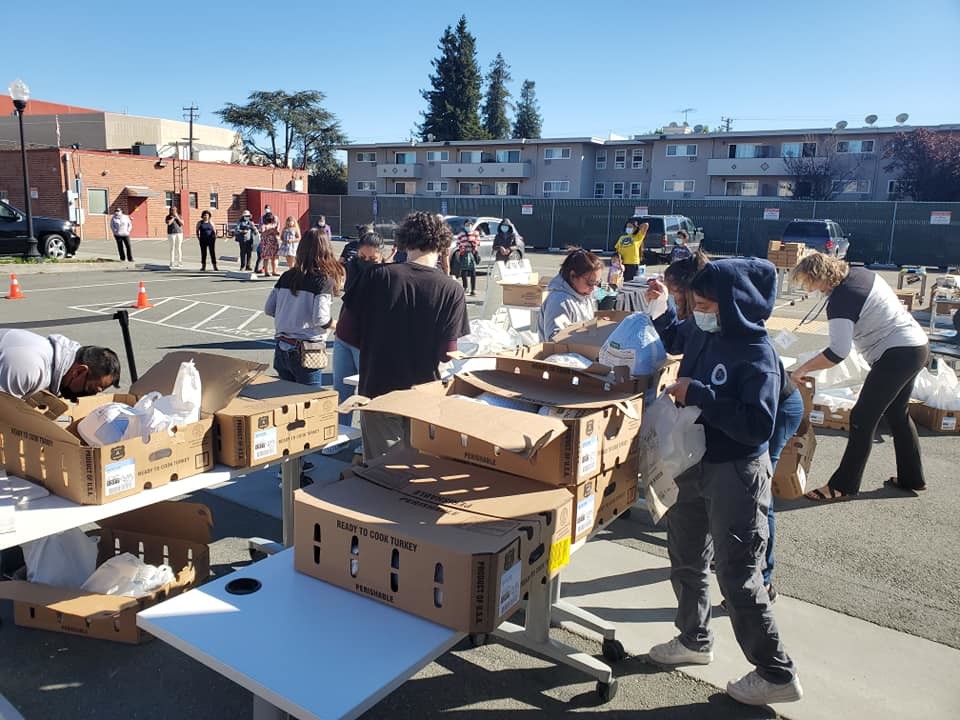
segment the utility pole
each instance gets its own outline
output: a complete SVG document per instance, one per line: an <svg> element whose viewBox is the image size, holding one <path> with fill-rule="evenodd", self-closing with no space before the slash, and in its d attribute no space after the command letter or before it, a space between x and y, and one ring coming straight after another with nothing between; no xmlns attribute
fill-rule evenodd
<svg viewBox="0 0 960 720"><path fill-rule="evenodd" d="M730 132L732 124L733 119L729 117L725 117L721 116L721 126L723 126L725 132Z"/></svg>
<svg viewBox="0 0 960 720"><path fill-rule="evenodd" d="M199 108L194 105L181 108L184 112L190 114L183 116L189 119L189 152L188 159L192 160L194 132L193 131L193 126L195 117L198 117L198 112Z"/></svg>

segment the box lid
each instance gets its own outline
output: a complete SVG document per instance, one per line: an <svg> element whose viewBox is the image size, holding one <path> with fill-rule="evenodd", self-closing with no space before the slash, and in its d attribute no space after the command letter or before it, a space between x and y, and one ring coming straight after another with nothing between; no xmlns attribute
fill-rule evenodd
<svg viewBox="0 0 960 720"><path fill-rule="evenodd" d="M36 409L23 400L0 392L0 417L7 424L18 430L25 431L43 438L66 443L77 446L82 444L80 438L68 431L65 427Z"/></svg>
<svg viewBox="0 0 960 720"><path fill-rule="evenodd" d="M35 605L42 605L51 610L90 619L100 616L109 617L129 608L135 608L139 606L137 598L125 596L104 595L76 589L23 581L9 581L0 583L0 598Z"/></svg>
<svg viewBox="0 0 960 720"><path fill-rule="evenodd" d="M213 521L209 508L203 504L178 501L166 501L97 521L100 526L116 531L135 532L142 534L181 540L202 544L210 544Z"/></svg>
<svg viewBox="0 0 960 720"><path fill-rule="evenodd" d="M623 311L610 311L608 312L598 312L592 320L568 326L562 329L553 337L553 341L559 343L571 343L590 346L601 347L613 332L622 320L631 314Z"/></svg>
<svg viewBox="0 0 960 720"><path fill-rule="evenodd" d="M216 354L181 351L177 351L166 355L131 385L130 391L140 397L153 391L166 395L172 393L181 363L193 360L200 374L202 394L201 411L206 414L212 414L223 408L247 385L262 372L267 369L268 365Z"/></svg>
<svg viewBox="0 0 960 720"><path fill-rule="evenodd" d="M368 401L364 398L358 398L341 406L341 411L357 410L390 413L422 421L441 428L464 433L495 446L501 450L531 458L543 447L566 432L566 426L562 420L517 410L504 409L441 394L442 384L436 383L408 390L394 391Z"/></svg>
<svg viewBox="0 0 960 720"><path fill-rule="evenodd" d="M300 384L272 377L259 376L241 390L240 394L218 411L227 414L249 415L277 409L286 406L318 401L337 397L336 390Z"/></svg>

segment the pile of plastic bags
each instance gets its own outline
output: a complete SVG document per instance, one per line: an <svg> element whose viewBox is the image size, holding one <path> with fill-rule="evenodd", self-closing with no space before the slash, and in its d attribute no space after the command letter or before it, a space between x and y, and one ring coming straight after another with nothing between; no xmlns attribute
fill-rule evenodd
<svg viewBox="0 0 960 720"><path fill-rule="evenodd" d="M861 387L870 367L865 358L853 348L844 361L830 368L810 374L816 380L817 390L813 402L835 411L852 409L858 398ZM798 366L819 353L819 351L801 354L797 360Z"/></svg>
<svg viewBox="0 0 960 720"><path fill-rule="evenodd" d="M666 360L666 352L649 316L644 313L634 313L623 320L610 335L600 350L599 362L610 367L628 366L632 375L650 375L663 366Z"/></svg>
<svg viewBox="0 0 960 720"><path fill-rule="evenodd" d="M911 397L933 408L950 411L960 411L960 386L955 371L944 363L937 363L934 369L923 368L916 379Z"/></svg>

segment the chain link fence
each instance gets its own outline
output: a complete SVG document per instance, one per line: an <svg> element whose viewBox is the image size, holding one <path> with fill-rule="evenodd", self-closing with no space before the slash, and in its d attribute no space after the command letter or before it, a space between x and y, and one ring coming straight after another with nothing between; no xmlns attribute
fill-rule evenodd
<svg viewBox="0 0 960 720"><path fill-rule="evenodd" d="M336 235L356 235L356 225L374 222L384 237L391 238L395 227L410 211L421 210L445 214L512 218L529 247L561 249L570 245L609 251L621 232L625 221L639 208L646 208L647 215L685 215L704 231L704 248L713 253L765 257L769 240L779 240L787 224L793 219L832 219L850 235L849 261L871 263L920 264L935 266L960 265L960 203L807 201L783 200L692 200L638 199L613 200L493 197L357 196L310 195L311 223L324 214Z"/></svg>

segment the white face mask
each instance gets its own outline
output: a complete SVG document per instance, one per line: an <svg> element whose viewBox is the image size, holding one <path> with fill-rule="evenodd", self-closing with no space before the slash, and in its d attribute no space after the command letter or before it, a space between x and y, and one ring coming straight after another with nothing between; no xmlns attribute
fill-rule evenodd
<svg viewBox="0 0 960 720"><path fill-rule="evenodd" d="M693 313L695 324L703 331L709 333L717 333L720 329L716 314L694 311Z"/></svg>
<svg viewBox="0 0 960 720"><path fill-rule="evenodd" d="M326 226L325 222L319 222L318 225L318 227L322 228Z"/></svg>
<svg viewBox="0 0 960 720"><path fill-rule="evenodd" d="M627 227L625 230L625 234L630 235L634 234L636 230L634 227Z"/></svg>

